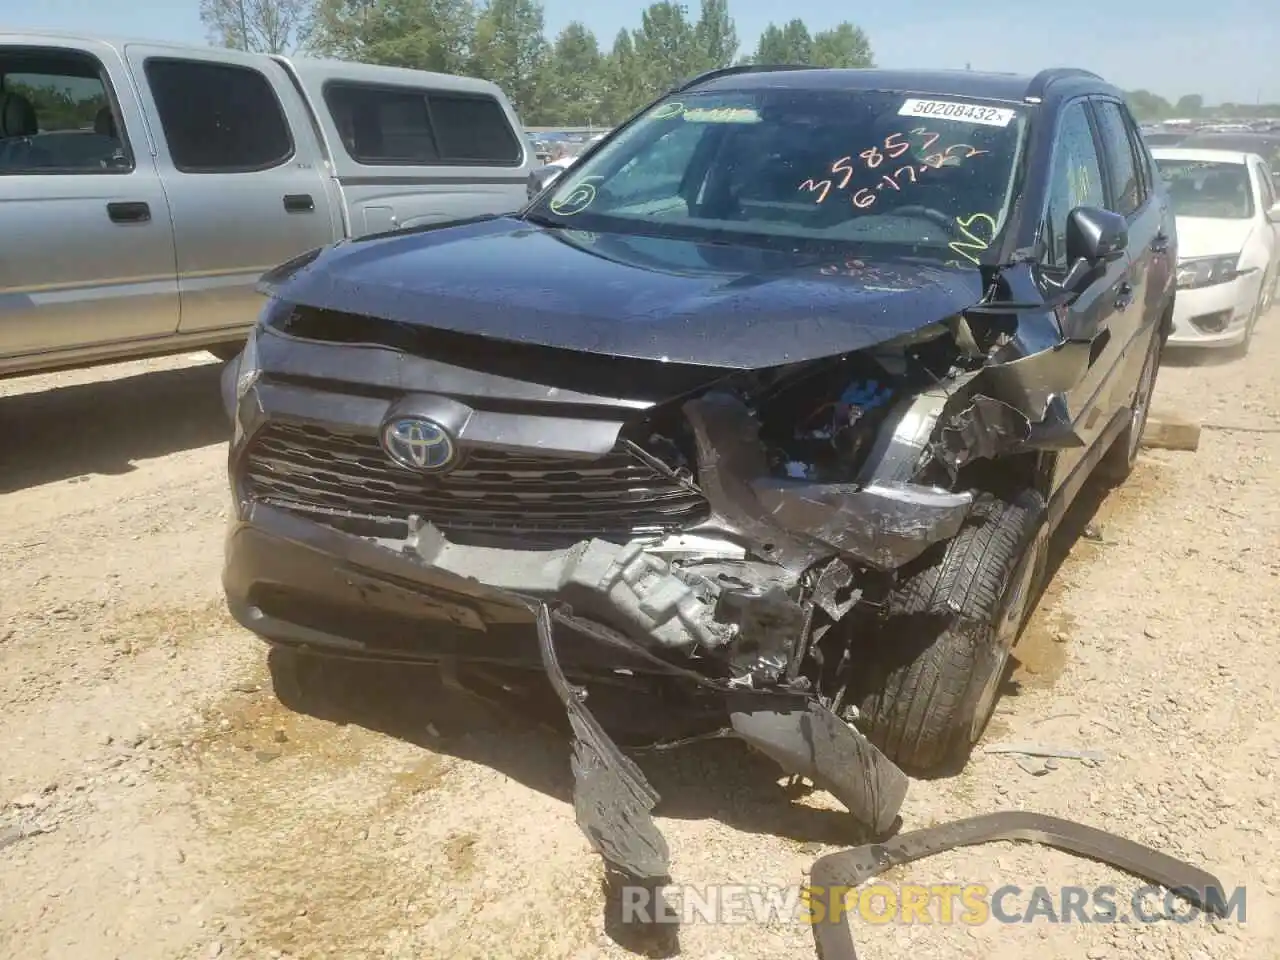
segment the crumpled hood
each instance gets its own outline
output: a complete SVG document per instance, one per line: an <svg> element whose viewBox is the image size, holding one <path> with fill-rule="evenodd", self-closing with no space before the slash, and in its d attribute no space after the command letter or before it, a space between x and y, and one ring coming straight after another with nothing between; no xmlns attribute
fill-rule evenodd
<svg viewBox="0 0 1280 960"><path fill-rule="evenodd" d="M977 268L952 268L930 261L827 259L804 253L616 234L589 234L539 226L513 217L498 217L338 243L273 287L275 296L302 305L519 342L609 355L751 370L863 349L946 318L979 301L983 288Z"/></svg>
<svg viewBox="0 0 1280 960"><path fill-rule="evenodd" d="M1223 219L1177 216L1176 221L1179 259L1236 254L1241 252L1254 227L1254 221L1243 219Z"/></svg>

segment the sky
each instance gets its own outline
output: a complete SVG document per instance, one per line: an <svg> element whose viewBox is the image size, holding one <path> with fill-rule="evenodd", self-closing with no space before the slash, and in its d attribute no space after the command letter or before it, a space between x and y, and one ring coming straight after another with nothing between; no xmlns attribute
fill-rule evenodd
<svg viewBox="0 0 1280 960"><path fill-rule="evenodd" d="M1280 2L1269 0L1088 0L1054 3L1017 3L1004 0L962 4L952 0L901 0L845 6L828 0L729 0L744 51L752 49L761 31L772 20L802 18L814 33L846 18L867 31L878 66L964 68L1032 73L1046 66L1076 66L1090 69L1124 89L1147 88L1173 101L1183 94L1200 93L1207 102L1280 102ZM198 0L128 0L124 3L83 0L0 0L0 31L38 29L192 43L208 42L198 15ZM548 37L575 18L587 23L607 49L620 28L636 27L647 0L544 0ZM694 15L699 0L688 0Z"/></svg>

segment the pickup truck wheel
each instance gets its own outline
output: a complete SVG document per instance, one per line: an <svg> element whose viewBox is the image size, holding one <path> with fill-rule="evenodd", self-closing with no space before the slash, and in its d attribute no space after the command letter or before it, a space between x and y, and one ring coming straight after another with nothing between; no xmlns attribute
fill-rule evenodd
<svg viewBox="0 0 1280 960"><path fill-rule="evenodd" d="M234 359L240 354L244 347L244 340L231 343L214 345L207 348L207 351L221 361L228 362Z"/></svg>
<svg viewBox="0 0 1280 960"><path fill-rule="evenodd" d="M1129 477L1136 465L1149 413L1151 400L1162 357L1164 338L1158 326L1147 348L1147 353L1131 405L1128 423L1099 462L1095 473L1105 481L1114 484L1121 484Z"/></svg>
<svg viewBox="0 0 1280 960"><path fill-rule="evenodd" d="M859 724L881 751L905 769L923 773L963 759L983 732L995 707L1010 653L1032 607L1047 565L1048 529L1046 503L1038 493L1027 490L1008 502L981 496L970 520L933 560L919 561L890 597L886 621L879 627L867 684L858 700Z"/></svg>

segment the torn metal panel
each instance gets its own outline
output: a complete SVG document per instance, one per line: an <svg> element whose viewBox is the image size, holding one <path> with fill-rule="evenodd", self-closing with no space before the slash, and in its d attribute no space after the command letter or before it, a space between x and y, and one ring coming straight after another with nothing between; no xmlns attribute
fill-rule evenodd
<svg viewBox="0 0 1280 960"><path fill-rule="evenodd" d="M769 475L768 466L759 436L759 424L748 408L734 394L711 392L684 404L683 411L694 433L699 485L711 506L714 515L702 526L729 533L750 543L756 554L799 574L832 552L789 533L764 514L750 484L750 480Z"/></svg>
<svg viewBox="0 0 1280 960"><path fill-rule="evenodd" d="M1222 913L1224 898L1213 896L1224 889L1217 877L1195 866L1115 834L1053 816L1022 811L1009 811L973 817L904 834L882 843L872 843L821 857L812 866L809 893L815 907L814 940L820 960L856 960L857 954L847 919L849 914L835 903L853 888L895 866L960 847L999 841L1035 842L1105 863L1176 892L1202 911Z"/></svg>
<svg viewBox="0 0 1280 960"><path fill-rule="evenodd" d="M895 821L908 789L908 778L863 735L816 701L798 696L736 694L728 700L733 731L750 744L776 761L785 771L808 778L843 803L857 820L869 826L879 836L887 832Z"/></svg>
<svg viewBox="0 0 1280 960"><path fill-rule="evenodd" d="M973 392L985 394L1011 405L1033 422L1043 421L1050 398L1055 395L1068 394L1082 382L1090 366L1092 345L1085 341L1065 341L1050 348L1017 359L989 364L982 368L973 386Z"/></svg>
<svg viewBox="0 0 1280 960"><path fill-rule="evenodd" d="M652 820L652 811L660 798L636 764L617 747L585 706L583 693L569 683L556 660L551 614L545 604L530 605L535 618L543 664L553 688L566 709L573 736L571 765L574 777L574 807L578 825L599 855L609 864L635 880L665 882L670 879L669 854L667 842Z"/></svg>
<svg viewBox="0 0 1280 960"><path fill-rule="evenodd" d="M778 523L789 530L804 531L804 535L881 571L893 570L918 557L932 544L951 538L958 532L973 506L973 496L967 491L957 493L910 483L874 484L861 488L851 484L821 484L765 477L750 484L761 504Z"/></svg>
<svg viewBox="0 0 1280 960"><path fill-rule="evenodd" d="M699 483L715 514L710 525L723 525L752 542L754 552L797 573L841 552L878 569L892 569L918 556L931 544L955 535L971 507L972 496L907 483L825 484L770 476L758 435L758 424L745 404L730 394L713 393L687 403L684 409L696 435Z"/></svg>
<svg viewBox="0 0 1280 960"><path fill-rule="evenodd" d="M957 470L978 459L996 457L1015 450L1031 436L1031 422L1024 414L1008 404L987 396L973 396L968 406L942 424L938 434L938 440L931 448L938 459L947 466L953 477Z"/></svg>

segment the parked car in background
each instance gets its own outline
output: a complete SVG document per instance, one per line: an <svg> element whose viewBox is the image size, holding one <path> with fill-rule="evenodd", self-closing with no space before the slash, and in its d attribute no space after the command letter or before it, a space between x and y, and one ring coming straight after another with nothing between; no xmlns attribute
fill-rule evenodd
<svg viewBox="0 0 1280 960"><path fill-rule="evenodd" d="M1157 131L1144 131L1142 135L1149 147L1175 145L1179 143L1189 135L1185 132Z"/></svg>
<svg viewBox="0 0 1280 960"><path fill-rule="evenodd" d="M1197 132L1185 137L1176 144L1166 144L1189 148L1219 150L1257 154L1266 162L1271 172L1274 187L1280 194L1280 134L1273 134L1265 132L1243 133L1225 133Z"/></svg>
<svg viewBox="0 0 1280 960"><path fill-rule="evenodd" d="M487 81L394 68L256 55L218 49L52 35L0 34L0 375L208 347L223 356L237 351L262 304L254 285L265 270L319 246L345 238L520 208L533 156L503 91Z"/></svg>
<svg viewBox="0 0 1280 960"><path fill-rule="evenodd" d="M1011 651L1047 569L1049 534L1091 474L1122 480L1133 470L1173 306L1178 236L1167 196L1120 91L1085 70L1049 70L1038 75L746 67L713 71L654 103L592 150L522 212L336 246L278 271L251 346L224 374L224 397L237 428L228 463L235 510L223 578L233 616L270 642L281 691L295 691L306 651L455 664L451 676L511 691L544 689L553 633L567 675L591 688L590 709L657 719L694 711L710 732L726 726L854 806L886 768L852 723L896 764L927 770L965 756L995 708ZM553 616L536 641L532 600L550 603ZM876 802L892 819L902 795L887 787ZM616 754L592 739L591 757Z"/></svg>
<svg viewBox="0 0 1280 960"><path fill-rule="evenodd" d="M1179 240L1178 293L1169 343L1183 346L1214 347L1240 346L1246 351L1258 320L1272 305L1280 282L1280 207L1270 170L1257 154L1222 150L1158 147L1152 150L1176 213Z"/></svg>

